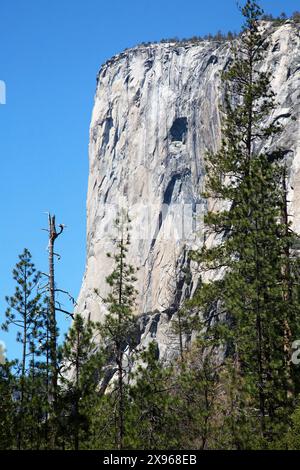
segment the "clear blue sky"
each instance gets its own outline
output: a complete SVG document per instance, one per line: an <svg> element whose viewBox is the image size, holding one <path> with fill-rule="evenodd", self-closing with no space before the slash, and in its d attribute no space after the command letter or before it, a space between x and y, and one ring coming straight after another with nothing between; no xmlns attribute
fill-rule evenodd
<svg viewBox="0 0 300 470"><path fill-rule="evenodd" d="M100 66L106 59L128 47L144 41L152 41L175 36L182 37L240 29L241 19L235 0L66 0L1 0L0 9L0 80L5 81L7 89L7 103L0 106L0 153L1 157L0 188L0 214L1 220L0 245L0 323L4 319L5 304L4 297L14 291L10 273L23 247L29 248L39 269L47 270L47 234L41 230L47 223L45 211L56 212L58 221L68 226L63 236L58 240L57 247L63 258L57 265L57 280L61 287L70 291L77 297L84 271L85 255L85 205L88 171L88 132L95 88L95 79ZM267 13L280 14L283 9L288 15L300 8L299 0L263 0L261 3ZM15 332L8 334L0 332L0 339L5 341L10 359L19 352L14 343ZM62 331L66 331L69 322L61 318L60 324Z"/></svg>

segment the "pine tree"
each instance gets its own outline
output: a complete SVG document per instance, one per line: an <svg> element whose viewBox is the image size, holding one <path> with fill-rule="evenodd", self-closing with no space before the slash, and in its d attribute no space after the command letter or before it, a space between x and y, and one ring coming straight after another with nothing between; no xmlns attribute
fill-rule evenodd
<svg viewBox="0 0 300 470"><path fill-rule="evenodd" d="M258 22L263 12L255 1L248 0L241 11L246 19L238 50L234 50L234 60L228 71L223 74L225 89L225 115L221 148L217 153L208 155L206 163L207 175L205 197L218 201L217 208L207 213L205 220L210 247L206 245L193 256L205 271L212 272L216 270L224 272L215 280L203 282L194 299L194 305L201 308L208 324L213 325L212 335L227 345L227 355L233 356L234 374L239 374L242 379L243 389L249 395L243 399L252 412L258 411L261 437L268 442L277 434L289 415L291 390L291 375L286 365L291 339L297 335L299 319L299 305L295 295L295 276L291 267L289 249L295 237L287 220L283 220L285 204L282 180L284 172L282 162L283 154L280 150L270 151L267 147L268 139L280 131L280 125L269 119L275 106L273 93L270 86L271 77L269 72L262 71L261 66L269 43Z"/></svg>
<svg viewBox="0 0 300 470"><path fill-rule="evenodd" d="M32 353L32 347L37 330L39 326L41 305L40 304L40 296L37 292L37 288L40 277L40 273L36 271L30 252L25 248L23 252L19 257L19 261L13 271L13 277L17 285L13 296L7 296L6 300L9 306L5 314L6 320L2 325L2 329L6 331L12 326L17 328L17 341L22 344L22 357L20 365L20 377L19 381L20 387L20 402L18 418L19 419L18 434L18 448L20 449L27 444L23 440L23 433L25 425L25 412L29 399L27 387L27 379L26 375L28 370L29 364L28 358Z"/></svg>
<svg viewBox="0 0 300 470"><path fill-rule="evenodd" d="M41 425L38 430L39 434L39 439L44 448L51 448L51 443L49 438L50 434L49 433L50 430L49 415L52 419L53 412L51 388L50 383L51 373L50 350L49 310L49 298L45 295L42 299L41 321L36 340L38 344L38 357L36 363L31 368L32 371L31 375L35 377L34 380L37 384L38 392L34 399L39 401L36 407L41 418Z"/></svg>
<svg viewBox="0 0 300 470"><path fill-rule="evenodd" d="M11 369L14 364L7 361L2 361L0 364L0 435L0 450L10 450L15 448L15 435L17 431L15 424L16 408L14 400L15 382Z"/></svg>
<svg viewBox="0 0 300 470"><path fill-rule="evenodd" d="M293 412L291 417L291 421L290 426L287 432L282 438L279 443L278 447L282 449L295 450L300 450L300 410L299 403L298 403Z"/></svg>
<svg viewBox="0 0 300 470"><path fill-rule="evenodd" d="M176 410L177 420L178 421L177 430L180 448L185 449L198 449L202 450L216 448L218 430L217 419L217 407L220 393L219 388L219 373L220 367L217 351L209 340L199 336L198 340L194 342L190 351L185 354L185 359L184 364L181 363L173 379L175 386L175 394L177 402Z"/></svg>
<svg viewBox="0 0 300 470"><path fill-rule="evenodd" d="M135 326L133 311L136 292L133 284L136 280L134 267L126 262L126 258L130 241L129 231L130 229L130 221L128 215L123 211L116 220L116 228L118 232L118 237L116 241L116 254L113 255L115 266L113 272L105 279L110 287L110 292L104 301L108 307L108 312L102 325L100 325L100 332L112 362L116 363L117 371L117 381L116 386L117 398L116 421L116 444L118 449L124 448L125 420L125 409L124 376L126 372L124 365L124 352L127 346L132 343L132 337Z"/></svg>
<svg viewBox="0 0 300 470"><path fill-rule="evenodd" d="M127 420L128 432L126 436L126 443L129 448L140 449L176 449L180 445L178 408L173 377L174 373L172 367L164 365L159 359L158 354L158 348L156 342L151 342L147 350L140 355L141 363L131 378L132 385L130 386L129 393L130 399L128 407Z"/></svg>
<svg viewBox="0 0 300 470"><path fill-rule="evenodd" d="M66 441L71 440L71 446L74 450L78 450L86 445L84 441L88 440L89 426L89 417L94 412L93 407L95 400L96 389L102 378L103 356L102 352L95 342L95 325L89 320L85 321L81 315L76 314L73 324L66 337L60 352L61 358L61 383L62 383L60 396L61 408L61 414L64 421L62 430L66 435Z"/></svg>

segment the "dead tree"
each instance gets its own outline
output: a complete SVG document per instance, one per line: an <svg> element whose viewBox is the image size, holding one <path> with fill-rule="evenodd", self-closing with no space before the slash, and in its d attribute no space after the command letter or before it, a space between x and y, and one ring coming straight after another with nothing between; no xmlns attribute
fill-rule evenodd
<svg viewBox="0 0 300 470"><path fill-rule="evenodd" d="M48 234L48 258L49 268L48 273L40 273L48 279L45 285L40 286L40 293L46 294L47 301L46 320L45 350L46 354L47 378L47 391L50 408L50 415L52 418L52 422L54 422L57 414L58 392L58 377L60 370L58 362L57 345L58 328L57 327L57 312L61 312L74 319L74 314L63 308L61 303L56 298L56 293L61 293L67 295L69 301L76 305L75 299L67 291L57 288L55 280L55 256L60 260L60 255L55 252L55 243L57 239L63 232L65 227L63 224L59 224L57 230L55 215L48 214L48 228L44 229ZM51 434L50 448L54 448L55 444L55 429ZM48 434L48 412L46 418L46 437Z"/></svg>
<svg viewBox="0 0 300 470"><path fill-rule="evenodd" d="M48 229L49 233L49 244L48 248L49 258L49 313L48 311L49 319L49 339L51 371L51 398L53 401L54 410L56 408L57 398L57 380L58 376L57 357L57 331L56 308L56 303L55 296L56 292L55 283L54 257L56 254L54 250L56 240L62 233L64 229L64 225L60 224L59 226L59 230L56 229L55 215L51 216L50 213L48 217L49 227Z"/></svg>

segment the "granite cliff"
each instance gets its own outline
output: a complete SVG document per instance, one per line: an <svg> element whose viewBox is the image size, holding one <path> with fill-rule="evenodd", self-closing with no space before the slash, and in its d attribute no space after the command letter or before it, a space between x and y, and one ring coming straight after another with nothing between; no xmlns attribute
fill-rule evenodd
<svg viewBox="0 0 300 470"><path fill-rule="evenodd" d="M172 319L183 299L192 295L199 273L188 263L187 250L191 247L200 246L202 238L201 222L208 203L201 198L204 174L204 157L207 151L217 149L220 142L220 132L222 93L220 74L231 63L231 47L229 42L212 40L195 43L162 43L132 48L114 57L102 66L98 75L94 107L91 120L89 151L90 166L87 201L87 241L86 270L78 302L77 310L95 320L102 319L106 309L94 292L96 287L103 297L107 291L105 277L111 270L111 261L105 254L112 250L113 222L117 210L122 206L129 210L132 221L132 242L129 252L129 261L138 268L136 313L140 318L140 340L144 345L152 338L156 338L161 356L167 359L178 352L177 340L172 331ZM269 120L279 120L284 127L283 133L267 145L279 147L284 150L289 170L289 188L290 212L295 229L300 232L300 27L287 21L280 26L264 23L270 38L267 59L261 66L273 73L272 86L276 94L277 109ZM185 282L181 274L183 266L189 274L189 282Z"/></svg>

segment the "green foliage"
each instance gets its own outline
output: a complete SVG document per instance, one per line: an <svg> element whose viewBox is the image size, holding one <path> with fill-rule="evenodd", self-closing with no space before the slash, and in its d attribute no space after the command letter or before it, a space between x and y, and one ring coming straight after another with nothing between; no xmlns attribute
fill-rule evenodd
<svg viewBox="0 0 300 470"><path fill-rule="evenodd" d="M0 435L0 450L12 449L14 445L15 440L15 436L16 430L14 418L16 414L15 404L13 400L14 384L14 379L11 370L12 364L6 361L0 364Z"/></svg>
<svg viewBox="0 0 300 470"><path fill-rule="evenodd" d="M291 20L296 23L299 23L300 21L300 13L299 11L295 11L291 16L289 19L285 12L283 12L277 17L275 17L271 14L266 14L262 15L262 19L266 21L269 21L276 25L280 26L280 25L285 23L285 21L290 20Z"/></svg>
<svg viewBox="0 0 300 470"><path fill-rule="evenodd" d="M28 444L28 427L38 426L39 418L37 415L37 407L38 396L35 397L35 387L37 379L36 368L36 359L40 354L37 344L40 338L39 332L43 324L41 297L37 290L38 284L40 280L40 273L36 271L31 254L26 248L19 257L19 261L13 271L13 278L16 283L15 294L5 298L9 306L5 313L6 321L2 324L2 328L5 332L12 326L17 328L17 333L16 340L22 344L22 358L17 368L18 376L15 382L15 387L14 392L18 397L19 405L16 409L16 420L18 432L17 443L18 448L27 448Z"/></svg>
<svg viewBox="0 0 300 470"><path fill-rule="evenodd" d="M98 394L97 391L97 385L102 379L102 370L104 363L104 355L95 342L95 325L89 320L85 321L79 313L75 317L73 324L67 335L64 343L59 354L61 357L61 389L59 397L59 406L60 410L59 417L61 440L64 440L64 445L69 448L80 449L87 439L90 418L94 411L93 406Z"/></svg>
<svg viewBox="0 0 300 470"><path fill-rule="evenodd" d="M217 420L217 406L219 394L218 382L219 372L219 366L216 351L210 342L204 337L200 338L194 343L192 349L184 354L184 360L177 369L174 378L175 394L177 402L176 410L178 425L177 424L178 446L183 449L197 449L202 450L214 448L217 441L218 429Z"/></svg>
<svg viewBox="0 0 300 470"><path fill-rule="evenodd" d="M209 34L202 36L196 36L196 35L190 38L181 38L181 39L177 37L162 39L158 42L163 43L175 43L179 45L192 44L196 44L200 43L204 41L215 41L220 42L231 41L237 38L238 34L229 30L227 33L222 33L220 30L216 32L218 33L213 34ZM142 45L152 44L150 43L142 43Z"/></svg>
<svg viewBox="0 0 300 470"><path fill-rule="evenodd" d="M123 211L115 221L118 237L116 241L116 251L112 258L114 261L114 268L112 272L106 279L107 283L111 289L104 301L108 307L108 312L106 315L103 323L99 325L99 330L108 356L113 364L116 364L118 377L114 391L117 404L115 408L116 438L117 448L122 449L124 445L125 427L125 395L124 378L126 371L124 364L124 352L127 347L132 348L134 343L135 322L133 311L135 301L136 291L134 284L136 280L134 267L127 263L127 254L130 243L130 221L127 213ZM107 255L111 258L111 253Z"/></svg>
<svg viewBox="0 0 300 470"><path fill-rule="evenodd" d="M108 252L107 257L112 258L115 264L113 272L105 279L110 288L108 296L104 299L104 303L108 306L108 313L103 324L99 325L101 336L116 358L120 352L120 348L130 342L134 327L134 323L133 310L135 301L136 291L134 284L136 280L134 267L128 264L126 259L130 243L129 226L130 220L126 214L123 212L115 222L119 237L116 241L116 251L113 256Z"/></svg>
<svg viewBox="0 0 300 470"><path fill-rule="evenodd" d="M300 23L300 11L295 11L292 16L292 20L296 23Z"/></svg>
<svg viewBox="0 0 300 470"><path fill-rule="evenodd" d="M142 364L137 367L137 371L133 375L132 380L133 384L130 388L129 394L131 399L129 416L126 424L128 429L127 433L126 444L128 448L139 449L174 449L178 448L179 442L176 430L179 424L176 398L172 392L174 385L172 382L172 369L163 365L158 358L157 344L153 342L149 344L148 350L144 351L141 355Z"/></svg>
<svg viewBox="0 0 300 470"><path fill-rule="evenodd" d="M17 327L19 331L17 335L17 341L27 345L26 341L30 342L34 336L39 325L38 319L38 315L40 307L40 296L36 290L40 277L40 273L36 273L36 270L31 260L32 258L30 252L25 248L23 252L19 257L19 261L13 271L13 278L16 283L16 288L13 296L7 296L6 300L9 306L5 313L6 321L2 324L2 328L4 331L8 331L9 326L13 325ZM27 335L24 336L24 330Z"/></svg>
<svg viewBox="0 0 300 470"><path fill-rule="evenodd" d="M240 386L241 390L235 400L235 410L247 410L247 423L243 424L244 416L233 418L239 429L245 428L243 442L236 441L237 449L261 444L250 444L248 437L253 433L253 420L260 423L259 442L267 443L277 438L288 419L293 402L294 383L290 355L292 338L298 338L300 313L297 295L295 264L292 258L291 247L295 237L286 216L285 167L282 161L283 155L279 149L273 154L264 146L267 139L281 131L275 121L267 120L274 108L274 94L270 86L270 74L261 70L260 66L268 46L268 41L258 27L262 11L256 2L248 0L242 10L245 22L239 50L234 50L234 62L223 76L226 92L224 110L223 140L219 152L208 155L206 162L207 175L205 196L218 201L217 209L208 212L205 219L210 246L206 245L192 256L200 265L203 270L212 273L216 270L227 270L218 279L202 283L191 304L202 310L206 324L211 326L210 333L214 339L227 346L227 354L236 366L230 368L233 383ZM218 236L213 244L211 235Z"/></svg>
<svg viewBox="0 0 300 470"><path fill-rule="evenodd" d="M298 405L295 409L291 417L291 424L290 428L287 433L284 440L284 446L282 447L285 447L290 450L300 450L300 406Z"/></svg>

